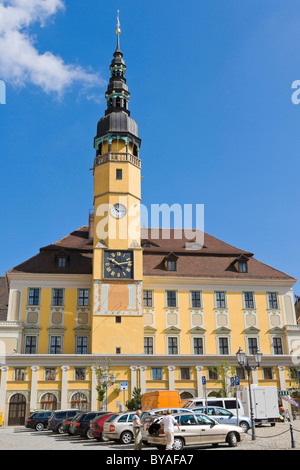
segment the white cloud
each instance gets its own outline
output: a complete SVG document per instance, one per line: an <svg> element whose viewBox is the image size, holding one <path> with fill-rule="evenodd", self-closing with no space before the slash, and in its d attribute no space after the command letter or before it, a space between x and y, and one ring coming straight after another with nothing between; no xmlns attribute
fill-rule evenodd
<svg viewBox="0 0 300 470"><path fill-rule="evenodd" d="M103 85L103 81L97 74L88 72L80 66L72 64L66 64L62 58L48 51L40 54L35 45L35 38L29 34L28 28L34 23L38 23L43 27L50 18L65 7L63 0L0 0L0 78L8 83L12 83L21 86L31 83L41 88L44 92L49 93L53 92L60 96L75 83L79 83L84 90L93 86Z"/></svg>

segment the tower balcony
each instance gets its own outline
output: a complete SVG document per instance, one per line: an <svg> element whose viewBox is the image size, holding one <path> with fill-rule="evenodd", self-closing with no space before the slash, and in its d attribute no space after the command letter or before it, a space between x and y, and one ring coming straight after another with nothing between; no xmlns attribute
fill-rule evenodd
<svg viewBox="0 0 300 470"><path fill-rule="evenodd" d="M135 167L141 168L141 160L136 156L130 153L117 153L109 152L107 153L102 155L96 156L94 163L94 167L103 164L107 162L128 162L132 163Z"/></svg>

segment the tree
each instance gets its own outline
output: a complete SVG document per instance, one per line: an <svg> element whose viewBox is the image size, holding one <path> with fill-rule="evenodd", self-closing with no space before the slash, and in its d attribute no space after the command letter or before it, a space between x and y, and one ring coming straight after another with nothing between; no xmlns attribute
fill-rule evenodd
<svg viewBox="0 0 300 470"><path fill-rule="evenodd" d="M132 398L132 399L127 401L126 404L126 406L129 411L133 411L141 408L142 402L142 398L141 389L136 387L133 389Z"/></svg>
<svg viewBox="0 0 300 470"><path fill-rule="evenodd" d="M222 363L221 364L215 363L211 370L215 372L216 380L215 378L215 383L219 384L221 385L221 389L217 392L212 392L209 396L227 397L227 386L228 382L229 374L232 376L235 375L236 370L235 366L226 361L222 361Z"/></svg>

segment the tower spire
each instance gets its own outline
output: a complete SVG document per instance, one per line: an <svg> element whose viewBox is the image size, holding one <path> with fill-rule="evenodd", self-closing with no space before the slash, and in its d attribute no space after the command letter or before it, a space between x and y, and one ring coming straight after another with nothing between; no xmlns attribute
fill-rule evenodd
<svg viewBox="0 0 300 470"><path fill-rule="evenodd" d="M120 47L120 41L119 39L121 31L120 24L119 13L119 9L117 12L117 27L116 31L117 37L117 45L116 52L121 52Z"/></svg>

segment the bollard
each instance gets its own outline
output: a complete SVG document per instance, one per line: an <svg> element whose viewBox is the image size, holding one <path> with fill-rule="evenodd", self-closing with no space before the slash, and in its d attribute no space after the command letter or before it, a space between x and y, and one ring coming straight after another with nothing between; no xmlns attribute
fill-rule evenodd
<svg viewBox="0 0 300 470"><path fill-rule="evenodd" d="M290 428L291 440L291 444L292 448L295 448L295 443L293 433L293 428L291 422L290 424Z"/></svg>

